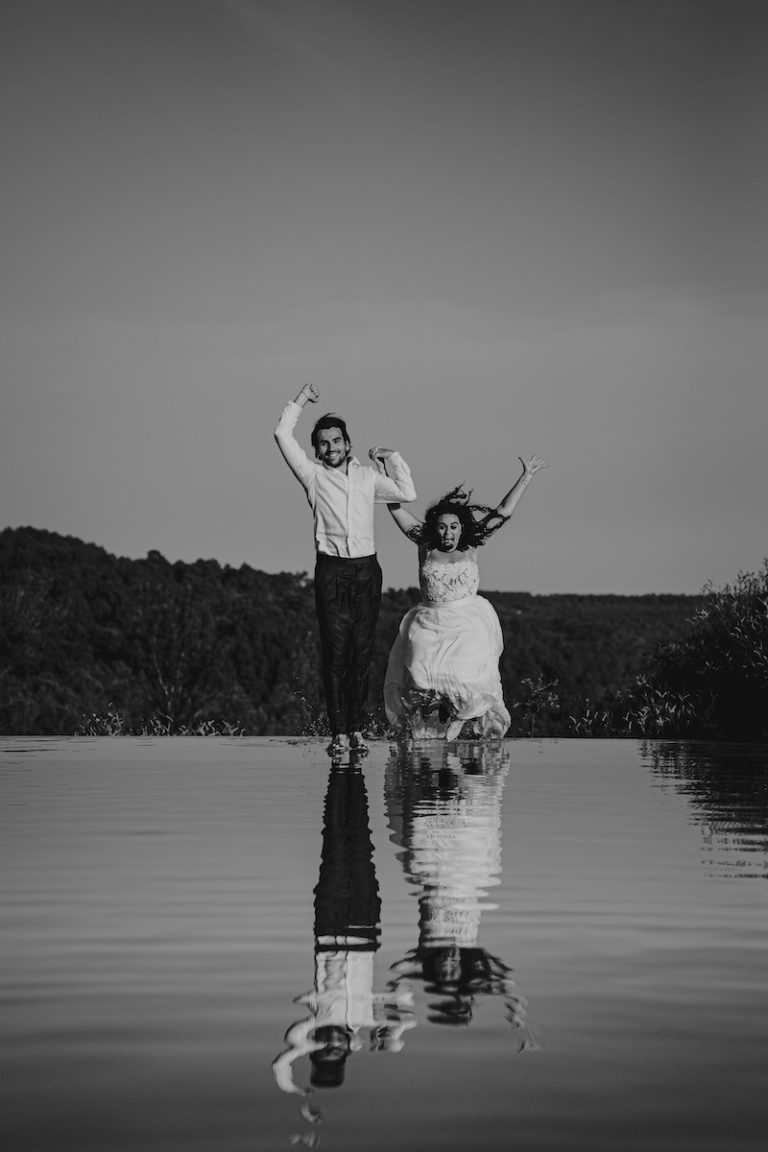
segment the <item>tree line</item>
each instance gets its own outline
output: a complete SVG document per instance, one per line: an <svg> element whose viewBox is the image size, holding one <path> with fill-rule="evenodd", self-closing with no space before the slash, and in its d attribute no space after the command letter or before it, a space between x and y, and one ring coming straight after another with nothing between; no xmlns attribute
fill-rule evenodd
<svg viewBox="0 0 768 1152"><path fill-rule="evenodd" d="M233 732L255 735L322 734L325 723L312 580L304 573L265 573L245 565L235 568L210 560L170 563L156 550L143 559L117 558L96 545L48 531L26 527L0 531L0 732L4 734L67 734L104 731ZM509 735L613 735L622 734L617 713L661 649L684 642L703 598L680 595L546 595L486 591L500 618L505 640L501 671L504 693L514 721ZM384 591L371 673L371 730L383 736L387 728L381 700L387 656L402 616L420 597L416 587Z"/></svg>

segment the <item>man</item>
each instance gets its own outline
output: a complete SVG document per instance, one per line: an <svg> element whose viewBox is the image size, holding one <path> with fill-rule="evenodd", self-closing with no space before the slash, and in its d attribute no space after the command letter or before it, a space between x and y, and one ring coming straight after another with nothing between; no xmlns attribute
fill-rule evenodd
<svg viewBox="0 0 768 1152"><path fill-rule="evenodd" d="M369 456L380 463L383 471L361 464L351 453L351 444L344 420L335 414L328 414L317 421L311 437L316 459L312 462L294 438L294 429L305 404L318 402L319 392L313 384L307 384L283 410L274 435L284 458L304 488L313 513L316 551L315 595L320 634L326 704L332 737L328 752L338 756L348 748L361 752L368 751L361 731L365 722L372 647L381 598L382 574L375 552L373 528L374 503L411 502L416 498L409 467L396 451L380 448L372 449Z"/></svg>
<svg viewBox="0 0 768 1152"><path fill-rule="evenodd" d="M309 1055L312 1087L338 1087L343 1083L346 1063L351 1055L368 1047L372 1050L398 1052L404 1048L404 1033L416 1026L410 988L405 988L396 996L374 990L374 960L380 945L381 904L373 857L366 787L357 756L350 755L350 765L332 764L324 810L321 863L315 894L315 979L313 988L293 1001L309 1008L309 1016L294 1023L285 1034L286 1048L273 1062L273 1074L280 1090L309 1098L311 1090L295 1082L293 1066L300 1057ZM302 1110L304 1118L316 1123L320 1117L309 1099Z"/></svg>

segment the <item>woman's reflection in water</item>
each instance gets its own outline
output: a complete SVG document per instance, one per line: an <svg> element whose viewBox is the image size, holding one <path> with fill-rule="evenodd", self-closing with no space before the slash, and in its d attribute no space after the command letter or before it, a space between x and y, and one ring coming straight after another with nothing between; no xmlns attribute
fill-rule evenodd
<svg viewBox="0 0 768 1152"><path fill-rule="evenodd" d="M325 803L321 862L315 894L315 980L313 989L294 1001L306 1005L310 1015L292 1025L286 1034L286 1049L273 1063L274 1078L281 1090L305 1097L300 1113L311 1124L322 1118L312 1102L312 1089L337 1087L343 1083L348 1056L366 1047L362 1034L367 1029L369 1050L397 1052L403 1047L403 1033L416 1023L408 1007L412 999L406 991L374 992L374 955L379 946L381 908L370 833L366 789L358 758L351 752L349 763L332 762ZM293 1065L303 1055L310 1057L310 1088L301 1087L294 1082ZM305 1135L294 1139L311 1145L317 1141Z"/></svg>
<svg viewBox="0 0 768 1152"><path fill-rule="evenodd" d="M526 1001L516 993L510 968L478 943L482 912L497 906L486 901L487 889L500 883L501 861L502 796L510 755L501 744L438 742L402 745L393 750L385 777L386 808L393 842L403 850L398 854L407 876L417 890L419 906L419 945L392 967L391 989L396 995L411 990L419 982L433 999L428 1003L428 1020L438 1024L469 1025L479 996L502 996L507 1020L515 1028L520 1052L540 1047L527 1022Z"/></svg>

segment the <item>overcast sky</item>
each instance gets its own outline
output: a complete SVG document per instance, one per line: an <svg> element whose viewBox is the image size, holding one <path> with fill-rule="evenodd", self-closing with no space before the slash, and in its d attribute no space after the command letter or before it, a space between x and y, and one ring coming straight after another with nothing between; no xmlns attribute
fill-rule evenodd
<svg viewBox="0 0 768 1152"><path fill-rule="evenodd" d="M411 465L419 494L415 512L464 479L482 502L497 503L518 475L520 454L548 457L511 522L480 556L483 588L550 592L694 592L760 566L768 550L768 5L761 0L2 0L0 7L0 131L2 135L0 526L32 525L79 537L127 557L158 549L171 561L205 558L272 571L312 571L311 511L272 440L281 406L309 379L321 390L320 406L306 410L298 434L308 449L311 419L330 409L344 414L361 458L372 443L399 448ZM376 538L387 587L416 583L416 553L379 509Z"/></svg>

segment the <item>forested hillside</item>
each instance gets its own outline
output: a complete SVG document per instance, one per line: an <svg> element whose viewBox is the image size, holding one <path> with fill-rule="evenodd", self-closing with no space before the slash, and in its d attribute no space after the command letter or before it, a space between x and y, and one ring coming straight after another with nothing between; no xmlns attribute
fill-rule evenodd
<svg viewBox="0 0 768 1152"><path fill-rule="evenodd" d="M202 725L254 734L297 734L324 730L312 580L304 573L267 574L244 565L236 569L209 560L171 564L155 551L142 560L119 559L95 545L32 527L0 531L0 734L67 734L98 729L91 719L118 712L126 730L137 731L161 721L168 731L195 730ZM534 729L539 734L572 734L570 716L579 713L588 701L595 705L628 687L655 646L685 633L699 601L691 596L538 595L484 590L499 614L506 641L501 671L505 696L513 714L512 735ZM383 732L382 683L389 649L403 613L419 598L415 588L384 593L371 682L372 725Z"/></svg>

